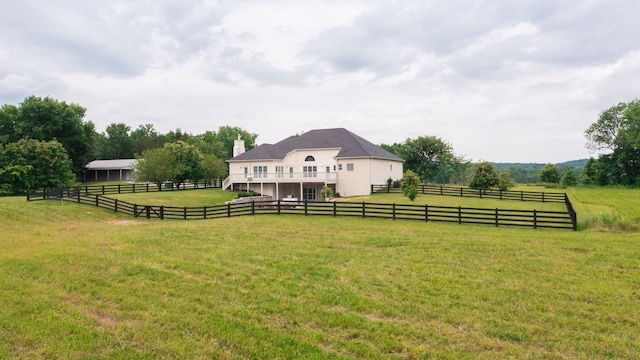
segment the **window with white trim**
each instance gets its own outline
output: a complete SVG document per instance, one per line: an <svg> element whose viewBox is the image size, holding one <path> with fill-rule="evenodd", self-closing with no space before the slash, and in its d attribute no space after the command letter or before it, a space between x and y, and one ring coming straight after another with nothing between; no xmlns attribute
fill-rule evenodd
<svg viewBox="0 0 640 360"><path fill-rule="evenodd" d="M317 166L304 166L303 169L303 177L306 178L316 178L317 176Z"/></svg>
<svg viewBox="0 0 640 360"><path fill-rule="evenodd" d="M275 169L276 177L279 178L283 178L284 168L283 166L276 166Z"/></svg>
<svg viewBox="0 0 640 360"><path fill-rule="evenodd" d="M267 176L267 166L254 166L253 168L254 178L266 178Z"/></svg>
<svg viewBox="0 0 640 360"><path fill-rule="evenodd" d="M354 171L354 164L352 163L348 163L347 166L347 171Z"/></svg>
<svg viewBox="0 0 640 360"><path fill-rule="evenodd" d="M294 169L293 167L289 167L289 177L292 178L294 177Z"/></svg>

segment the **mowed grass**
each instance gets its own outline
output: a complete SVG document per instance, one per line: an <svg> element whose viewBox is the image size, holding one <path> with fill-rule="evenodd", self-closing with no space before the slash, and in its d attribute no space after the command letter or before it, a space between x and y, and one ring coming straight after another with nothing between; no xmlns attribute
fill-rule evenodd
<svg viewBox="0 0 640 360"><path fill-rule="evenodd" d="M224 191L218 188L202 189L174 190L157 192L141 193L117 194L107 195L107 196L132 203L145 205L161 206L159 205L187 207L218 205L237 198L237 194L229 191Z"/></svg>
<svg viewBox="0 0 640 360"><path fill-rule="evenodd" d="M0 198L0 358L139 358L269 358L334 359L441 358L456 359L499 358L635 358L640 352L640 235L636 232L544 230L370 219L267 215L194 221L136 219L88 206L56 201L26 202L23 197ZM200 191L184 191L181 196L196 196Z"/></svg>

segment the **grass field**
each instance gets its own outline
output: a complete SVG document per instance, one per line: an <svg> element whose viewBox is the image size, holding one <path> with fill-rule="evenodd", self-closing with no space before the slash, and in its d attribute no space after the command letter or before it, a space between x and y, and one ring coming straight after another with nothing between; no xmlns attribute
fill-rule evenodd
<svg viewBox="0 0 640 360"><path fill-rule="evenodd" d="M135 219L88 206L56 201L26 202L23 197L0 198L0 358L127 358L146 359L169 358L353 358L364 359L409 358L493 358L598 359L637 358L640 353L640 238L638 231L618 231L599 225L582 231L542 230L371 219L286 216L261 216L195 221ZM635 191L626 189L569 189L580 218L625 223L632 229L640 208ZM204 200L189 197L226 196L213 190L181 192L181 207ZM136 195L139 203L147 203L159 193Z"/></svg>

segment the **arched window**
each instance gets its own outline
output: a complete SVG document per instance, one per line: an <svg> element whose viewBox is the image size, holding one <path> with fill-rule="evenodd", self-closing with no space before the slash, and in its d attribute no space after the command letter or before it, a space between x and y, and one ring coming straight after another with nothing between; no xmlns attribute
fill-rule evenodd
<svg viewBox="0 0 640 360"><path fill-rule="evenodd" d="M315 161L315 158L312 156L310 155L306 157L305 160L306 161Z"/></svg>

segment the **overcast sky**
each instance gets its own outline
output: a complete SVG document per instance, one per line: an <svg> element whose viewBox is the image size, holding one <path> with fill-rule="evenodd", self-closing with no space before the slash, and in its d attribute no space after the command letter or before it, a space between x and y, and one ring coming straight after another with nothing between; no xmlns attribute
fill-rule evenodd
<svg viewBox="0 0 640 360"><path fill-rule="evenodd" d="M179 128L194 135L230 124L258 134L257 143L274 143L293 134L320 128L343 127L377 144L390 144L425 135L437 136L450 143L456 153L474 161L554 163L591 156L585 148L584 130L608 107L640 97L640 0L545 0L323 1L259 0L213 1L147 1L0 0L0 104L20 104L28 95L45 96L87 107L86 119L94 122L100 133L111 123L124 122L133 129L149 122L162 133Z"/></svg>

